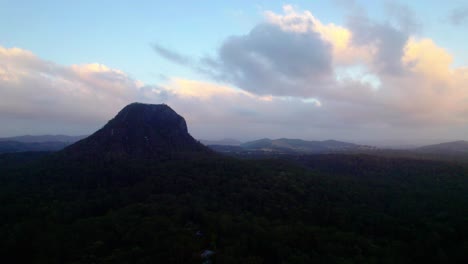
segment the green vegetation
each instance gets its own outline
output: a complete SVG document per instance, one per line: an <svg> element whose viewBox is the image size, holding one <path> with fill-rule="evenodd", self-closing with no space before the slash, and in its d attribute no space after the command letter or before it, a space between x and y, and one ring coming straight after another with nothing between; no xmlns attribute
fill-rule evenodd
<svg viewBox="0 0 468 264"><path fill-rule="evenodd" d="M207 260L199 257L205 249L214 251L212 263L466 263L468 248L468 167L455 163L353 155L329 155L301 156L291 160L240 160L215 156L195 157L161 162L128 160L90 161L73 161L51 156L13 154L0 156L0 253L4 263L201 263Z"/></svg>

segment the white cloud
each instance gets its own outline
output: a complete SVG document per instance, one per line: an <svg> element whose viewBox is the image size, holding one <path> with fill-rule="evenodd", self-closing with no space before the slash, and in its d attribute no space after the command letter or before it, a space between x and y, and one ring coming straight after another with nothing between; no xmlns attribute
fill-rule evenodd
<svg viewBox="0 0 468 264"><path fill-rule="evenodd" d="M418 37L387 24L380 24L366 19L353 21L350 26L323 23L309 11L301 11L286 5L282 14L265 12L265 22L254 27L251 32L226 39L216 55L201 62L167 50L170 54L203 68L215 81L188 80L182 77L170 77L156 85L142 83L120 70L97 63L78 65L62 65L39 58L29 51L17 48L0 48L0 122L10 125L0 127L0 135L50 133L82 134L91 132L101 126L126 104L136 101L151 103L167 103L187 119L190 131L198 138L216 138L231 137L245 139L260 137L294 137L310 139L324 139L331 138L363 141L382 138L391 139L411 138L415 139L462 137L468 132L468 68L454 68L452 55L429 38ZM399 37L396 46L392 46L395 42L387 36L382 36L386 32ZM393 56L390 65L380 64L388 56ZM398 67L398 73L390 71L392 67Z"/></svg>
<svg viewBox="0 0 468 264"><path fill-rule="evenodd" d="M322 86L327 84L332 79L332 61L331 46L320 38L319 34L315 32L309 32L305 33L283 30L280 25L264 23L254 27L248 34L240 36L232 36L224 41L216 57L211 59L206 59L205 70L213 78L230 83L250 92L263 95L290 96L309 96Z"/></svg>
<svg viewBox="0 0 468 264"><path fill-rule="evenodd" d="M351 44L352 36L352 32L347 28L332 23L324 24L309 11L299 11L291 5L285 5L283 8L284 14L277 14L271 11L266 11L265 14L266 19L269 23L280 26L284 31L294 32L304 34L319 34L322 40L329 44L333 49L333 58L336 64L352 64L359 63L363 61L370 61L371 58L376 51L375 47L371 45L363 46L355 46Z"/></svg>
<svg viewBox="0 0 468 264"><path fill-rule="evenodd" d="M0 47L0 99L0 118L16 118L31 121L31 130L35 129L33 123L60 123L64 126L71 126L76 127L75 123L82 123L88 130L90 126L94 127L129 101L137 97L139 84L121 71L110 69L104 65L95 64L64 66L41 59L29 51L16 48L9 49ZM9 129L6 125L0 133L7 134ZM66 127L58 130L69 131Z"/></svg>

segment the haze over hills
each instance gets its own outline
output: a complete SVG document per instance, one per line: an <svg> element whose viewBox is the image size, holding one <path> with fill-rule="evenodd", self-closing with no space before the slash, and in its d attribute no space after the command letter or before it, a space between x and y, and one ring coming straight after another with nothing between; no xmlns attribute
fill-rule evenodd
<svg viewBox="0 0 468 264"><path fill-rule="evenodd" d="M248 152L267 153L302 154L315 154L326 153L347 152L368 151L376 148L368 146L334 140L316 141L310 141L298 139L287 139L289 138L271 139L265 138L257 140L243 143L238 146L211 145L210 147L220 152L237 153Z"/></svg>
<svg viewBox="0 0 468 264"><path fill-rule="evenodd" d="M442 152L463 153L468 153L468 141L460 140L461 141L456 141L448 142L437 144L430 145L417 148L416 151L425 152Z"/></svg>
<svg viewBox="0 0 468 264"><path fill-rule="evenodd" d="M31 151L35 152L44 151L57 151L61 150L71 144L68 142L53 141L51 142L27 142L29 143L14 141L0 141L0 153L26 152Z"/></svg>
<svg viewBox="0 0 468 264"><path fill-rule="evenodd" d="M200 139L200 142L204 144L205 145L213 145L232 146L238 146L242 144L242 142L236 139L228 138L223 138L225 139L217 140L212 140Z"/></svg>
<svg viewBox="0 0 468 264"><path fill-rule="evenodd" d="M26 135L22 136L10 137L4 138L0 138L0 153L24 152L29 151L58 151L75 142L86 137L87 136L78 136L56 135L40 135L36 136L30 135Z"/></svg>
<svg viewBox="0 0 468 264"><path fill-rule="evenodd" d="M351 143L343 142L334 140L316 141L307 141L299 139L289 139L285 138L275 139L270 139L266 138L241 144L241 147L252 150L275 151L290 151L295 152L314 153L318 153L334 151L347 151L359 148L361 146Z"/></svg>
<svg viewBox="0 0 468 264"><path fill-rule="evenodd" d="M313 141L283 138L277 139L268 139L266 138L242 143L242 142L235 139L209 140L201 140L199 141L211 149L223 153L236 153L242 155L246 153L256 152L258 154L278 153L293 154L314 154L337 153L363 153L367 154L396 156L413 157L416 155L420 158L441 159L444 155L457 156L464 159L465 154L468 154L468 142L462 140L430 145L419 147L410 146L388 147L379 147L357 144L335 140ZM81 139L87 136L46 135L40 136L28 136L0 138L0 153L8 153L34 151L44 151L49 152L59 151Z"/></svg>
<svg viewBox="0 0 468 264"><path fill-rule="evenodd" d="M84 135L75 136L63 135L23 135L21 136L8 137L0 138L0 142L5 141L10 141L26 143L32 143L53 142L61 142L68 143L70 144L78 141L88 136Z"/></svg>
<svg viewBox="0 0 468 264"><path fill-rule="evenodd" d="M165 149L178 149L182 152L205 151L209 150L194 139L188 132L185 120L166 105L150 105L138 103L127 105L117 116L101 129L89 137L83 136L51 135L28 135L4 138L0 138L0 153L35 151L58 151L78 141L80 143L65 149L68 153L72 148L74 153L81 152L83 156L109 155L114 156L121 155L147 157L160 154L155 154ZM201 142L216 151L226 153L244 153L248 152L267 153L308 154L343 153L360 153L411 157L415 155L429 155L428 158L439 158L446 154L450 156L468 154L468 142L463 140L418 147L409 147L390 148L369 146L334 140L315 141L285 138L273 139L266 138L242 143L240 140L226 138L219 140L201 140Z"/></svg>

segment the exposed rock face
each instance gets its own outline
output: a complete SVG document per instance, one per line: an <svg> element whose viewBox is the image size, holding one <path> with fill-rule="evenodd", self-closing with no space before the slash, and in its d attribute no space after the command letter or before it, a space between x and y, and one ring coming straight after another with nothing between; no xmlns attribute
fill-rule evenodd
<svg viewBox="0 0 468 264"><path fill-rule="evenodd" d="M167 105L157 105L137 103L133 103L125 107L111 120L102 128L90 136L68 147L63 151L66 155L77 156L81 158L109 157L114 158L124 157L133 158L165 158L170 157L178 153L197 152L208 153L210 150L194 139L188 132L186 123L183 117L179 115Z"/></svg>

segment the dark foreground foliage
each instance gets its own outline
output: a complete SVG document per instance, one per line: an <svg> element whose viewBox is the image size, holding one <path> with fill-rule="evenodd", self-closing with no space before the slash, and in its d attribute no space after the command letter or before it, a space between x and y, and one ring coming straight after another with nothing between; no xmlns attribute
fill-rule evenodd
<svg viewBox="0 0 468 264"><path fill-rule="evenodd" d="M0 155L0 255L3 263L201 263L207 260L200 257L206 249L216 252L210 259L215 263L466 263L468 248L468 168L462 165L443 162L375 157L360 155L329 155L303 156L294 161L276 160L240 160L213 156L163 161L73 161L51 157L23 156Z"/></svg>

